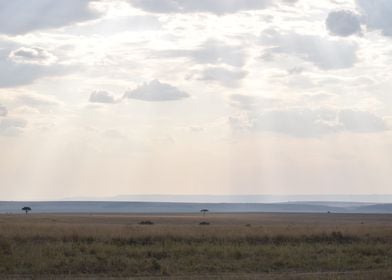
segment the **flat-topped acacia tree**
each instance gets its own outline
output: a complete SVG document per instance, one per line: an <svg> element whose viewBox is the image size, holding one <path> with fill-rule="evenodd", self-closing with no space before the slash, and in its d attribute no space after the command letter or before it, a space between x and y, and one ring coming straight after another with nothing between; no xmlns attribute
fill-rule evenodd
<svg viewBox="0 0 392 280"><path fill-rule="evenodd" d="M207 209L201 209L200 211L203 215L204 217L206 213L210 211Z"/></svg>
<svg viewBox="0 0 392 280"><path fill-rule="evenodd" d="M26 207L24 207L20 210L25 211L25 212L27 216L28 212L32 210L30 207L24 206Z"/></svg>

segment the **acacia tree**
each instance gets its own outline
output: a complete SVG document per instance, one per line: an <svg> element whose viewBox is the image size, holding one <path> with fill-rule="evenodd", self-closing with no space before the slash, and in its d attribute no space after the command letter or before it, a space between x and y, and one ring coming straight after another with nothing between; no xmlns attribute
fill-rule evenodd
<svg viewBox="0 0 392 280"><path fill-rule="evenodd" d="M24 206L26 207L24 207L20 210L25 211L25 212L27 216L28 212L32 210L30 207Z"/></svg>
<svg viewBox="0 0 392 280"><path fill-rule="evenodd" d="M204 217L206 213L210 211L207 209L201 209L200 211L203 215Z"/></svg>

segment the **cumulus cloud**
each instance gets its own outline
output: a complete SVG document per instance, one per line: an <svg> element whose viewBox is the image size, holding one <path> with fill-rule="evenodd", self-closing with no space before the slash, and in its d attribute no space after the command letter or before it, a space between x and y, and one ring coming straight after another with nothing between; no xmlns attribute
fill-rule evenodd
<svg viewBox="0 0 392 280"><path fill-rule="evenodd" d="M181 91L175 87L165 83L162 83L158 80L154 80L144 84L140 86L134 90L126 92L124 97L132 99L147 101L157 102L162 101L172 101L190 97L187 93Z"/></svg>
<svg viewBox="0 0 392 280"><path fill-rule="evenodd" d="M241 46L230 45L220 41L214 40L208 40L198 47L194 49L186 50L182 49L178 50L171 50L159 52L160 56L173 57L187 57L193 60L193 62L200 64L224 64L236 67L240 67L244 65L246 59L246 55L243 50Z"/></svg>
<svg viewBox="0 0 392 280"><path fill-rule="evenodd" d="M22 47L20 48L10 52L9 58L18 63L26 63L41 64L45 64L47 65L52 63L56 61L56 57L53 54L42 48L34 47L30 48L26 47Z"/></svg>
<svg viewBox="0 0 392 280"><path fill-rule="evenodd" d="M254 10L263 9L270 6L275 2L272 0L200 0L162 0L158 1L154 0L132 0L131 2L135 7L140 8L146 11L156 13L183 13L204 12L213 13L219 15L237 12L247 10Z"/></svg>
<svg viewBox="0 0 392 280"><path fill-rule="evenodd" d="M69 67L54 63L49 65L44 63L32 63L31 64L32 60L39 61L38 56L34 59L28 58L28 54L24 54L24 60L20 57L16 60L9 58L13 52L9 50L4 49L0 49L0 88L5 87L12 87L17 86L26 85L31 83L37 79L46 76L50 76L63 75L68 71ZM29 62L25 61L29 59Z"/></svg>
<svg viewBox="0 0 392 280"><path fill-rule="evenodd" d="M96 18L98 14L90 8L90 4L91 0L69 0L65 1L49 0L14 0L10 1L0 1L0 33L12 35L22 34L41 29L56 28L68 25L72 23L84 21Z"/></svg>
<svg viewBox="0 0 392 280"><path fill-rule="evenodd" d="M0 104L0 117L3 117L7 116L8 112L7 108L4 106Z"/></svg>
<svg viewBox="0 0 392 280"><path fill-rule="evenodd" d="M330 12L326 20L326 26L330 33L334 35L344 37L360 33L361 29L360 17L356 14L350 11L346 10L336 11Z"/></svg>
<svg viewBox="0 0 392 280"><path fill-rule="evenodd" d="M356 0L356 3L363 15L364 21L369 29L381 30L382 34L386 36L392 36L392 1L388 0Z"/></svg>
<svg viewBox="0 0 392 280"><path fill-rule="evenodd" d="M315 110L297 108L299 109L281 109L267 110L261 113L255 114L242 115L239 117L232 117L231 122L232 126L237 129L242 127L253 131L261 132L266 131L285 134L297 137L318 137L333 133L349 132L356 133L374 133L389 130L383 119L369 112L351 110L313 109Z"/></svg>
<svg viewBox="0 0 392 280"><path fill-rule="evenodd" d="M201 80L212 81L216 81L227 87L234 87L238 86L239 81L246 77L247 73L246 71L242 70L232 70L221 67L211 67L204 69L199 79Z"/></svg>
<svg viewBox="0 0 392 280"><path fill-rule="evenodd" d="M357 45L350 42L334 40L314 35L306 35L295 33L288 33L282 34L274 30L268 30L263 33L261 37L261 43L269 47L265 52L264 56L269 57L273 57L274 54L282 54L293 55L304 60L312 63L319 68L325 70L350 68L356 63L357 59L356 53L357 49Z"/></svg>
<svg viewBox="0 0 392 280"><path fill-rule="evenodd" d="M105 91L93 91L90 96L89 101L93 103L104 103L108 104L115 103L115 98L109 93Z"/></svg>
<svg viewBox="0 0 392 280"><path fill-rule="evenodd" d="M0 121L0 135L7 136L14 136L19 134L24 130L22 129L26 127L27 123L24 119L16 118L5 118Z"/></svg>

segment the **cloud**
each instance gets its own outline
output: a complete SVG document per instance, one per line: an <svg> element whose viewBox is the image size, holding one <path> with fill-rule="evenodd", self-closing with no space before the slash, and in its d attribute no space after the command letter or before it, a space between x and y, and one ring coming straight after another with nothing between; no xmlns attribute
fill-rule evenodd
<svg viewBox="0 0 392 280"><path fill-rule="evenodd" d="M24 119L16 118L5 118L0 121L0 135L7 136L13 136L18 135L24 130L22 129L26 127L27 123Z"/></svg>
<svg viewBox="0 0 392 280"><path fill-rule="evenodd" d="M236 67L240 67L245 64L246 56L241 46L229 45L220 41L214 40L208 40L195 49L185 50L174 50L162 51L159 53L161 56L172 57L187 57L193 60L193 62L200 64L224 64Z"/></svg>
<svg viewBox="0 0 392 280"><path fill-rule="evenodd" d="M189 96L188 94L168 84L162 83L158 80L154 80L144 84L140 86L134 90L126 92L124 97L132 99L157 102L162 101L170 101L179 100L184 98L188 98Z"/></svg>
<svg viewBox="0 0 392 280"><path fill-rule="evenodd" d="M46 50L42 48L34 47L30 48L26 47L22 47L18 49L10 52L9 58L16 62L17 63L25 63L42 64L46 65L51 64L56 61L57 58L51 53Z"/></svg>
<svg viewBox="0 0 392 280"><path fill-rule="evenodd" d="M252 96L240 94L234 94L230 96L230 102L231 106L236 107L242 110L249 110L254 109L254 108L257 104L256 98Z"/></svg>
<svg viewBox="0 0 392 280"><path fill-rule="evenodd" d="M0 88L8 87L12 87L30 84L37 79L42 77L49 76L63 75L69 70L70 66L65 66L58 64L52 64L48 65L43 63L31 63L33 59L34 62L40 61L38 57L33 58L28 58L29 55L27 53L23 53L18 52L17 58L15 61L15 52L5 49L0 49Z"/></svg>
<svg viewBox="0 0 392 280"><path fill-rule="evenodd" d="M89 5L92 0L68 0L64 1L50 0L13 0L11 1L0 1L0 33L12 35L24 34L35 30L51 28L56 28L68 25L74 23L93 19L98 17L98 13L92 10Z"/></svg>
<svg viewBox="0 0 392 280"><path fill-rule="evenodd" d="M0 117L3 117L7 116L8 112L7 108L4 106L0 104Z"/></svg>
<svg viewBox="0 0 392 280"><path fill-rule="evenodd" d="M78 36L87 34L88 35L93 34L105 36L112 36L115 34L126 32L140 32L152 30L161 30L161 23L157 15L136 15L132 16L117 16L114 18L105 18L91 24L75 25L66 28L66 33L74 34Z"/></svg>
<svg viewBox="0 0 392 280"><path fill-rule="evenodd" d="M231 70L221 67L211 67L204 69L199 79L201 80L210 81L215 81L219 82L223 85L229 87L234 87L238 86L239 81L243 79L248 74L247 71L241 70Z"/></svg>
<svg viewBox="0 0 392 280"><path fill-rule="evenodd" d="M126 136L118 130L116 129L109 129L102 132L102 136L106 137L104 138L115 139L126 139Z"/></svg>
<svg viewBox="0 0 392 280"><path fill-rule="evenodd" d="M273 107L282 106L282 100L277 99L275 98L271 98L241 94L234 94L230 95L229 100L230 105L241 110L252 112L253 111L258 111L264 108L269 108Z"/></svg>
<svg viewBox="0 0 392 280"><path fill-rule="evenodd" d="M105 91L93 91L90 96L89 101L93 103L103 103L110 104L115 103L115 98L109 93Z"/></svg>
<svg viewBox="0 0 392 280"><path fill-rule="evenodd" d="M334 35L344 37L361 33L361 26L360 19L359 15L347 10L336 11L330 12L326 20L326 26L330 33Z"/></svg>
<svg viewBox="0 0 392 280"><path fill-rule="evenodd" d="M329 112L324 112L304 109L304 110L299 109L295 110L274 110L265 112L256 118L253 123L253 129L260 131L269 131L288 134L299 137L313 137L337 131L339 127L339 123L335 121L334 115Z"/></svg>
<svg viewBox="0 0 392 280"><path fill-rule="evenodd" d="M239 12L239 11L264 9L272 5L275 1L271 0L198 0L158 0L160 1L152 0L132 0L131 3L136 7L149 12L158 13L184 13L205 12L219 15Z"/></svg>
<svg viewBox="0 0 392 280"><path fill-rule="evenodd" d="M18 95L15 100L18 104L25 105L36 108L41 107L50 107L59 106L61 103L54 98L50 96L45 96L34 94L21 94L23 95Z"/></svg>
<svg viewBox="0 0 392 280"><path fill-rule="evenodd" d="M384 120L368 112L351 110L343 110L339 112L339 119L343 126L347 131L362 133L373 132L379 132L384 131L388 129L386 124Z"/></svg>
<svg viewBox="0 0 392 280"><path fill-rule="evenodd" d="M231 122L233 128L240 128L260 132L270 132L286 134L296 137L320 137L328 134L345 132L360 133L374 133L389 130L383 119L369 112L351 110L313 109L315 110L298 108L296 109L285 109L267 110L258 114L248 114L245 118L243 114L238 117L232 117Z"/></svg>
<svg viewBox="0 0 392 280"><path fill-rule="evenodd" d="M360 10L363 16L363 20L369 29L381 30L382 34L386 36L392 36L392 1L388 0L356 0L356 3Z"/></svg>
<svg viewBox="0 0 392 280"><path fill-rule="evenodd" d="M264 57L272 57L277 54L284 54L293 55L301 59L312 63L319 68L324 70L328 70L350 68L356 63L357 59L356 53L357 49L357 45L356 44L344 41L334 40L314 35L306 35L295 33L290 33L282 34L274 30L268 30L263 33L261 37L261 43L269 47L265 52Z"/></svg>

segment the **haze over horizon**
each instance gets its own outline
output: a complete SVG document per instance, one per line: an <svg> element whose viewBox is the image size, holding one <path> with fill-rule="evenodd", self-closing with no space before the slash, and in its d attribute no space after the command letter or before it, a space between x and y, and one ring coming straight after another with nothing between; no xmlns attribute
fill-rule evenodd
<svg viewBox="0 0 392 280"><path fill-rule="evenodd" d="M392 0L338 0L334 1L286 0L66 0L13 0L0 3L0 200L54 200L73 197L114 197L119 194L206 195L239 196L248 194L285 196L322 195L392 195Z"/></svg>

